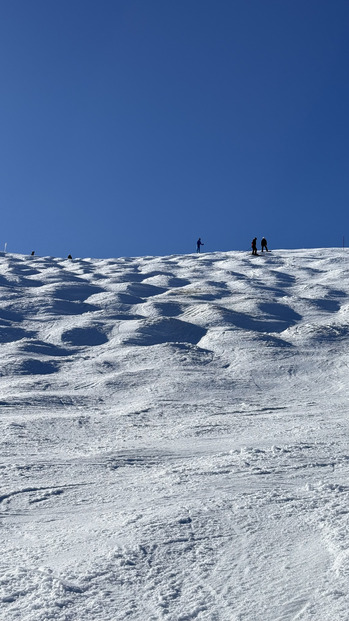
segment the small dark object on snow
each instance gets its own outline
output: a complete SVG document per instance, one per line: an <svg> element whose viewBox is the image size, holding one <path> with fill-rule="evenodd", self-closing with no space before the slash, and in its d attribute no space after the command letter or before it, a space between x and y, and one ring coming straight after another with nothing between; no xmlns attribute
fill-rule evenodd
<svg viewBox="0 0 349 621"><path fill-rule="evenodd" d="M31 256L34 256L35 255L35 251L32 251L31 254Z"/></svg>
<svg viewBox="0 0 349 621"><path fill-rule="evenodd" d="M257 237L253 238L251 245L252 249L252 253L253 255L257 255Z"/></svg>
<svg viewBox="0 0 349 621"><path fill-rule="evenodd" d="M67 258L70 259L72 259L72 255L70 253Z"/></svg>
<svg viewBox="0 0 349 621"><path fill-rule="evenodd" d="M200 253L200 248L203 244L204 245L201 241L201 238L199 237L197 241L197 253Z"/></svg>

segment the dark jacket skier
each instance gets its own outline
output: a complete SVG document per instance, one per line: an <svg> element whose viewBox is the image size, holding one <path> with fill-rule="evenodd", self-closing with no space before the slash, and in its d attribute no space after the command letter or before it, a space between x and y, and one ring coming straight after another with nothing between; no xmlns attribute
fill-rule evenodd
<svg viewBox="0 0 349 621"><path fill-rule="evenodd" d="M268 252L267 243L267 241L264 236L261 241L261 250L263 253L264 249L264 247L267 252Z"/></svg>
<svg viewBox="0 0 349 621"><path fill-rule="evenodd" d="M253 255L257 255L257 238L255 238L257 237L253 238L251 245L252 249L252 253Z"/></svg>
<svg viewBox="0 0 349 621"><path fill-rule="evenodd" d="M204 245L201 241L201 238L199 237L197 241L197 253L200 253L200 248L203 244Z"/></svg>

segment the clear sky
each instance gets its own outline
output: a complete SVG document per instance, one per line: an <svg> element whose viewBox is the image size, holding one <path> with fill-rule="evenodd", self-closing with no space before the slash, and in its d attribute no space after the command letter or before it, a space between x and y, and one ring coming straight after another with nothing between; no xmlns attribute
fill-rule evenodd
<svg viewBox="0 0 349 621"><path fill-rule="evenodd" d="M349 241L349 0L0 0L0 198L1 202L0 251L6 242L8 251L58 256L111 257L195 252L195 240L201 235L204 251L249 249L252 237L266 236L271 248L339 246Z"/></svg>

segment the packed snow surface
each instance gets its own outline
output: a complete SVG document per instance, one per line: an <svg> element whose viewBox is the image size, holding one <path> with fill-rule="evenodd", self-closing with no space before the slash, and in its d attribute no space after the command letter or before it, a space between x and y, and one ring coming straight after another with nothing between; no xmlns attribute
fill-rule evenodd
<svg viewBox="0 0 349 621"><path fill-rule="evenodd" d="M67 260L2 254L0 258L0 283L1 533L0 614L3 621L191 621L347 621L349 606L349 446L348 388L349 368L349 252L342 249L273 251L257 257L241 252L139 258Z"/></svg>

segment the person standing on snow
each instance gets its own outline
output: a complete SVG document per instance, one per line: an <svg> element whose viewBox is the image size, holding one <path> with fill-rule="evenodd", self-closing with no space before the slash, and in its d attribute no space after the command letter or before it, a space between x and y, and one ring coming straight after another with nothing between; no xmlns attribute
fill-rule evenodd
<svg viewBox="0 0 349 621"><path fill-rule="evenodd" d="M201 238L199 237L197 241L197 253L200 253L200 248L203 244L204 245L201 241Z"/></svg>
<svg viewBox="0 0 349 621"><path fill-rule="evenodd" d="M264 247L267 252L268 252L267 243L267 241L264 236L261 241L261 250L263 253Z"/></svg>
<svg viewBox="0 0 349 621"><path fill-rule="evenodd" d="M257 255L257 238L255 238L257 237L253 238L251 245L252 249L252 253L253 255Z"/></svg>

